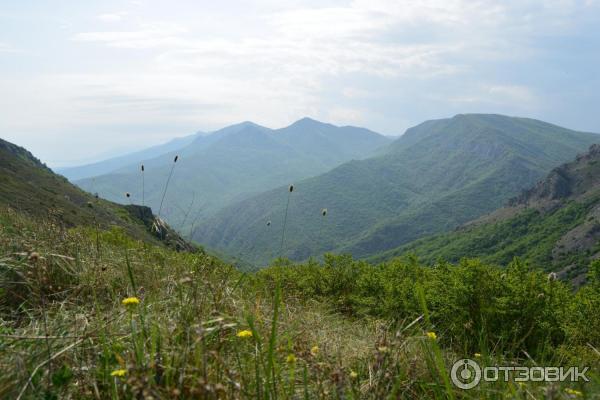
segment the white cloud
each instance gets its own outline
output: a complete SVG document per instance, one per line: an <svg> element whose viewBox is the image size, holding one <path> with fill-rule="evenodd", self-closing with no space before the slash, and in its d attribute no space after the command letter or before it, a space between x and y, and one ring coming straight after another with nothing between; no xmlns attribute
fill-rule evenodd
<svg viewBox="0 0 600 400"><path fill-rule="evenodd" d="M117 22L122 21L126 14L127 13L121 12L117 12L119 13L107 13L98 15L97 17L100 21L112 23L110 22Z"/></svg>

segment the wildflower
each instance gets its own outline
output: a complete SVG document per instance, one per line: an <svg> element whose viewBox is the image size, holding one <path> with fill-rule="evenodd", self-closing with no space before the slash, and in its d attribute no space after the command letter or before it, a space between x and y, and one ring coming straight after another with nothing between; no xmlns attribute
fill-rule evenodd
<svg viewBox="0 0 600 400"><path fill-rule="evenodd" d="M481 357L481 353L474 353L474 355L476 358L480 358Z"/></svg>
<svg viewBox="0 0 600 400"><path fill-rule="evenodd" d="M556 281L558 278L557 274L554 272L552 272L548 274L548 278L547 278L549 282Z"/></svg>
<svg viewBox="0 0 600 400"><path fill-rule="evenodd" d="M124 369L120 369L112 371L110 375L114 377L123 377L126 375L127 371Z"/></svg>
<svg viewBox="0 0 600 400"><path fill-rule="evenodd" d="M242 330L237 333L236 336L240 338L249 338L253 336L253 335L252 331L248 330Z"/></svg>
<svg viewBox="0 0 600 400"><path fill-rule="evenodd" d="M436 340L437 338L437 336L435 332L429 331L431 332L427 332L426 334L429 339Z"/></svg>
<svg viewBox="0 0 600 400"><path fill-rule="evenodd" d="M297 360L296 356L293 354L289 354L286 358L286 362L289 364L295 364Z"/></svg>
<svg viewBox="0 0 600 400"><path fill-rule="evenodd" d="M388 347L384 346L380 346L379 348L378 346L378 351L382 353L387 353L389 351Z"/></svg>
<svg viewBox="0 0 600 400"><path fill-rule="evenodd" d="M313 346L310 350L311 355L315 357L318 355L319 351L319 347L315 345L316 346Z"/></svg>
<svg viewBox="0 0 600 400"><path fill-rule="evenodd" d="M350 378L354 380L354 378L355 380L358 376L357 372L356 372L352 370L351 370L350 374Z"/></svg>
<svg viewBox="0 0 600 400"><path fill-rule="evenodd" d="M582 392L574 389L568 388L566 388L565 391L567 394L578 397L582 396L583 394Z"/></svg>
<svg viewBox="0 0 600 400"><path fill-rule="evenodd" d="M129 297L122 300L122 305L127 306L139 305L140 301L137 297Z"/></svg>

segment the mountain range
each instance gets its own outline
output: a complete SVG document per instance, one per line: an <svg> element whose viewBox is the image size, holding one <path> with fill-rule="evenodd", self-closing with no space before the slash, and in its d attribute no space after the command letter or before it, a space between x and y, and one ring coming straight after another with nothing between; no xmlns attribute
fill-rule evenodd
<svg viewBox="0 0 600 400"><path fill-rule="evenodd" d="M108 173L75 181L81 188L116 202L127 202L124 193L130 193L132 201L150 206L159 211L166 183L173 167L175 168L169 186L161 216L186 233L196 220L202 221L227 205L284 184L320 174L349 160L365 158L375 153L390 142L389 138L366 129L348 126L340 127L305 118L285 128L271 129L249 122L233 125L207 135L196 135L176 143L189 142L175 149L164 146L130 156L130 163ZM80 176L90 170L89 165L68 171L70 176ZM114 160L110 160L105 164L93 166L104 170L115 164ZM143 194L140 164L144 164L145 189ZM177 154L179 160L174 167L173 161Z"/></svg>
<svg viewBox="0 0 600 400"><path fill-rule="evenodd" d="M381 261L412 252L425 262L434 263L438 258L457 263L461 258L476 256L484 261L504 265L515 257L519 257L544 270L559 272L559 277L573 279L577 284L583 281L590 261L600 257L600 145L592 145L588 152L580 155L574 160L552 170L545 179L510 200L506 206L467 224L452 232L424 238L374 257L372 261Z"/></svg>
<svg viewBox="0 0 600 400"><path fill-rule="evenodd" d="M290 194L286 185L229 205L201 224L193 237L196 241L255 265L263 265L278 255L300 260L328 252L350 253L357 257L366 258L388 251L425 236L451 230L498 208L522 190L530 187L557 166L572 159L600 139L596 134L570 130L537 120L490 114L461 114L451 118L427 121L409 130L374 157L347 162L319 176L295 182L294 191ZM282 247L281 240L284 223L286 228ZM322 209L327 209L326 217L322 215ZM289 210L285 219L289 197Z"/></svg>

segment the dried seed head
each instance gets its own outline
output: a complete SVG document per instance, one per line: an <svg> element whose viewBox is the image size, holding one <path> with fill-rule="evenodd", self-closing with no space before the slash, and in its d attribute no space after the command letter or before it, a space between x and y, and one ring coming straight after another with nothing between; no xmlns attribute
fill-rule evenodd
<svg viewBox="0 0 600 400"><path fill-rule="evenodd" d="M126 197L129 198L131 197L129 196L131 196L129 192L126 192Z"/></svg>
<svg viewBox="0 0 600 400"><path fill-rule="evenodd" d="M176 163L178 161L178 157L180 156L176 155L174 159L174 163Z"/></svg>
<svg viewBox="0 0 600 400"><path fill-rule="evenodd" d="M271 220L267 221L267 226L271 226L271 221L269 221Z"/></svg>
<svg viewBox="0 0 600 400"><path fill-rule="evenodd" d="M325 217L327 214L327 208L322 209L322 213L321 211L323 217Z"/></svg>
<svg viewBox="0 0 600 400"><path fill-rule="evenodd" d="M29 255L28 260L33 263L34 263L38 261L40 257L39 253L35 252L33 252Z"/></svg>
<svg viewBox="0 0 600 400"><path fill-rule="evenodd" d="M141 171L144 172L145 170L145 168L143 164L141 166Z"/></svg>
<svg viewBox="0 0 600 400"><path fill-rule="evenodd" d="M293 192L294 188L294 185L290 185L289 187L289 191L290 193Z"/></svg>

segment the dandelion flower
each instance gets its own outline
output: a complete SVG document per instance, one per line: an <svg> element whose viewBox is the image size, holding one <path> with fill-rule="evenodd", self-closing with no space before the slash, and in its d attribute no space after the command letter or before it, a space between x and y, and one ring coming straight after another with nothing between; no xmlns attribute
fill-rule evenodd
<svg viewBox="0 0 600 400"><path fill-rule="evenodd" d="M474 353L474 355L476 358L480 358L481 357L481 353Z"/></svg>
<svg viewBox="0 0 600 400"><path fill-rule="evenodd" d="M313 346L310 350L311 355L315 357L318 355L319 351L319 347L315 345L316 346Z"/></svg>
<svg viewBox="0 0 600 400"><path fill-rule="evenodd" d="M433 340L436 340L437 338L437 336L435 332L434 332L431 331L426 333L427 337Z"/></svg>
<svg viewBox="0 0 600 400"><path fill-rule="evenodd" d="M286 358L286 362L289 364L295 364L297 360L296 356L293 354L289 354Z"/></svg>
<svg viewBox="0 0 600 400"><path fill-rule="evenodd" d="M358 373L352 370L351 370L350 374L350 378L354 380L355 379L358 377Z"/></svg>
<svg viewBox="0 0 600 400"><path fill-rule="evenodd" d="M248 330L242 330L237 333L236 336L240 338L249 338L253 336L253 335L252 331Z"/></svg>
<svg viewBox="0 0 600 400"><path fill-rule="evenodd" d="M112 371L110 375L114 377L123 377L126 375L127 371L124 369L120 369Z"/></svg>
<svg viewBox="0 0 600 400"><path fill-rule="evenodd" d="M568 388L566 388L565 391L567 394L578 397L583 396L583 393L580 391L574 389Z"/></svg>
<svg viewBox="0 0 600 400"><path fill-rule="evenodd" d="M129 297L122 300L122 304L125 306L132 306L137 305L141 302L140 301L137 297Z"/></svg>
<svg viewBox="0 0 600 400"><path fill-rule="evenodd" d="M382 353L387 353L389 350L389 348L385 346L380 346L379 348L378 346L378 351Z"/></svg>

